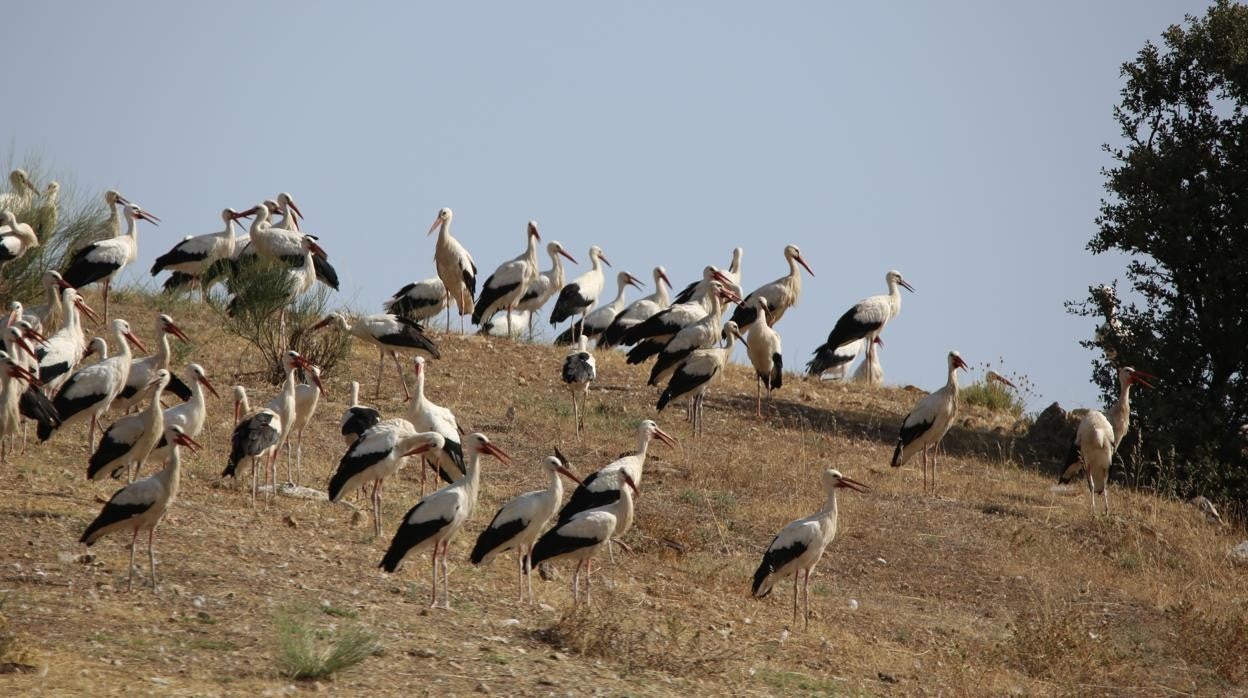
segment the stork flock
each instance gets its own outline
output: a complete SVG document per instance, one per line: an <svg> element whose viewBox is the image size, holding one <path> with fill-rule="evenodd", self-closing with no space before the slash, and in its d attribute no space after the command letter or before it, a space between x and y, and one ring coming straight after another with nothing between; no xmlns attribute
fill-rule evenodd
<svg viewBox="0 0 1248 698"><path fill-rule="evenodd" d="M577 260L556 240L545 244L551 268L539 269L540 232L536 221L526 223L524 251L478 283L478 266L464 245L451 234L453 211L443 207L432 225L435 277L406 284L386 302L383 313L361 316L334 312L307 329L336 328L379 349L375 392L380 397L387 356L393 361L407 405L401 417L359 403L360 383L351 381L350 404L338 421L346 449L325 489L331 504L368 489L374 538L383 536L382 487L414 456L421 460L421 496L400 521L377 567L393 574L410 555L430 550L432 607L450 608L448 549L474 517L485 456L509 463L509 455L482 432L464 433L452 409L432 403L424 388L441 353L427 324L446 311L446 333L452 332L451 307L487 333L533 337L535 315L551 301L550 325L571 321L554 342L573 346L556 372L571 394L576 438L583 438L590 386L598 379L594 351L625 350L628 365L653 362L646 382L657 389L656 413L683 399L694 438L702 434L706 398L740 342L756 376L756 416L784 382L783 350L777 324L801 297L803 274L815 275L797 245L782 247L787 273L747 294L741 288L743 249L736 248L726 269L712 266L672 298L665 267L653 268L654 292L627 304L626 290L645 284L627 270L616 273L616 295L603 304L609 259L601 246L588 247L588 270L567 282L563 263ZM103 195L109 214L106 236L73 252L64 270L44 273L45 303L29 308L14 298L4 325L4 348L0 355L0 457L26 448L25 423L34 421L40 442L87 421L88 479L127 478L129 484L116 492L80 537L89 546L112 531L130 532L130 583L138 534L149 532L150 576L155 587L154 530L179 493L181 450L198 451L208 409L207 393L220 397L202 365L189 362L179 376L173 368L170 338L189 344L190 338L167 313L154 318L155 351L150 354L126 319L108 319L109 285L138 256L139 223L159 224L160 219L112 189ZM559 449L540 463L547 488L520 494L500 507L471 547L471 564L484 566L510 549L516 552L518 598L533 602L532 566L561 559L574 562L573 603L590 600L592 563L633 525L650 443L679 444L649 418L638 426L636 449L581 479ZM170 273L165 290L196 286L206 299L214 284L249 264L271 264L286 274L286 304L276 313L285 338L286 307L319 282L337 290L339 278L318 238L301 231L303 212L290 194L282 193L253 206L221 211L221 231L186 238L156 259L151 274ZM284 380L272 398L254 410L244 387L234 386L234 426L222 478L239 477L249 467L251 506L301 479L302 437L324 392L319 368L292 349L282 357ZM806 366L808 376L879 384L884 380L878 354L885 328L901 314L901 290L915 291L898 270L885 273L887 293L865 298L844 312ZM837 530L839 489L867 492L869 487L830 467L820 475L825 503L816 513L786 525L766 549L753 581L753 595L763 597L783 578L793 578L793 623L797 621L800 594L809 622L809 578ZM968 367L958 352L949 351L944 386L919 400L901 423L891 466L900 467L922 452L925 490L935 488L936 455L959 410L958 371ZM1120 400L1108 413L1090 412L1081 424L1061 478L1064 483L1085 469L1091 497L1104 496L1110 459L1129 428L1129 388L1156 377L1123 367ZM32 228L7 209L0 213L0 264L20 257L40 243ZM29 208L38 191L20 170L5 201ZM86 303L81 288L101 285L102 318ZM110 327L110 339L87 337L84 320ZM287 451L287 484L280 483L276 464L283 446ZM426 495L426 474L443 483ZM411 390L403 374L406 361L415 376ZM563 504L564 477L576 487ZM253 219L245 235L234 231L247 218ZM865 357L852 377L848 369L859 355ZM988 378L1012 387L1007 379L990 371ZM104 429L109 410L122 413ZM150 462L161 470L140 478Z"/></svg>

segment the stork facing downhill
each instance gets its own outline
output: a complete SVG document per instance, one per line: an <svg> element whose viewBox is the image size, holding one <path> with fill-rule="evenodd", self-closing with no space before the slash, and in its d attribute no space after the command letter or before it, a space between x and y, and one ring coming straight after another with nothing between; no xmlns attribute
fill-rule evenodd
<svg viewBox="0 0 1248 698"><path fill-rule="evenodd" d="M1119 400L1108 410L1108 415L1096 410L1089 411L1080 422L1058 483L1067 484L1082 471L1086 471L1092 514L1096 516L1096 494L1103 494L1104 512L1108 516L1109 508L1107 483L1113 456L1129 429L1130 411L1129 394L1131 386L1137 383L1146 387L1153 387L1147 380L1156 380L1156 377L1130 367L1122 367L1118 372L1120 389Z"/></svg>
<svg viewBox="0 0 1248 698"><path fill-rule="evenodd" d="M620 344L628 330L655 315L668 307L670 282L663 267L658 265L653 271L653 277L656 289L654 293L635 301L615 316L610 325L599 335L596 347L610 348Z"/></svg>
<svg viewBox="0 0 1248 698"><path fill-rule="evenodd" d="M160 219L142 209L136 204L130 203L125 206L125 216L128 226L126 235L96 241L79 249L72 256L68 266L62 273L66 282L77 289L102 280L103 315L108 320L108 295L111 282L126 266L138 257L138 221L143 220L158 226Z"/></svg>
<svg viewBox="0 0 1248 698"><path fill-rule="evenodd" d="M941 441L954 422L958 411L959 389L956 370L969 368L957 351L949 351L947 359L948 372L946 385L919 400L902 422L898 441L891 462L891 467L902 467L916 452L923 451L924 491L928 490L928 451L932 450L930 487L935 490L936 453Z"/></svg>
<svg viewBox="0 0 1248 698"><path fill-rule="evenodd" d="M762 391L765 386L770 405L772 391L782 387L783 366L781 338L769 321L769 305L765 298L758 296L753 300L761 322L757 321L750 326L748 336L743 340L746 345L747 353L756 374L756 416L761 417L761 405Z"/></svg>
<svg viewBox="0 0 1248 698"><path fill-rule="evenodd" d="M788 523L776 536L768 547L754 576L752 592L757 599L767 596L778 579L793 577L794 587L792 624L796 627L798 608L798 587L802 588L804 625L808 627L810 616L809 593L809 579L827 547L835 538L838 528L838 513L837 490L843 487L864 493L870 488L844 475L837 470L829 468L822 473L821 481L826 497L823 507L813 515Z"/></svg>
<svg viewBox="0 0 1248 698"><path fill-rule="evenodd" d="M736 340L740 338L740 332L734 321L728 321L722 330L723 344L693 351L672 374L668 384L656 403L656 410L660 412L670 403L686 395L691 395L688 415L695 437L703 434L703 419L705 396L710 386L722 379L724 368L730 359Z"/></svg>
<svg viewBox="0 0 1248 698"><path fill-rule="evenodd" d="M572 394L576 435L580 436L583 426L584 414L590 385L596 378L596 362L593 354L588 351L588 339L587 335L580 335L577 347L567 354L563 365L561 378ZM578 392L581 398L578 403Z"/></svg>
<svg viewBox="0 0 1248 698"><path fill-rule="evenodd" d="M818 376L845 363L840 357L844 353L842 349L857 341L868 342L879 335L887 323L899 315L901 307L900 287L914 293L913 287L894 269L885 274L889 294L868 297L851 307L837 321L824 344L817 348L812 359L807 365L808 375Z"/></svg>
<svg viewBox="0 0 1248 698"><path fill-rule="evenodd" d="M578 335L584 335L591 338L600 337L622 311L625 305L627 287L632 286L641 290L641 282L627 271L622 271L617 274L617 296L610 302L600 306L587 314L583 320L574 324L556 337L555 344L569 345L574 343L573 336Z"/></svg>
<svg viewBox="0 0 1248 698"><path fill-rule="evenodd" d="M575 315L580 315L582 324L585 317L596 303L603 289L604 283L604 273L602 265L611 266L602 249L594 244L589 251L591 269L579 276L560 290L556 303L550 315L550 324L554 326Z"/></svg>
<svg viewBox="0 0 1248 698"><path fill-rule="evenodd" d="M477 268L470 254L449 232L454 212L449 208L441 208L428 234L432 234L435 229L439 231L435 249L435 267L446 291L447 331L450 332L450 304L453 300L461 320L461 334L463 330L463 316L473 313L476 285Z"/></svg>
<svg viewBox="0 0 1248 698"><path fill-rule="evenodd" d="M789 244L784 249L784 256L789 266L789 273L771 282L760 287L747 296L744 303L740 304L731 318L744 332L755 320L757 315L756 308L748 302L759 296L766 298L770 312L770 321L773 326L780 320L789 308L797 305L801 292L801 275L799 265L814 277L813 272L797 246Z"/></svg>
<svg viewBox="0 0 1248 698"><path fill-rule="evenodd" d="M516 305L516 310L523 313L528 313L528 330L529 340L533 340L533 319L535 314L557 293L564 287L565 274L561 258L565 258L576 265L576 261L557 240L547 243L547 251L552 261L551 269L540 273L528 286L524 294Z"/></svg>
<svg viewBox="0 0 1248 698"><path fill-rule="evenodd" d="M501 265L486 279L479 298L475 302L472 317L472 323L483 327L499 310L506 313L507 335L513 337L512 316L516 305L523 297L529 286L539 275L537 253L537 243L541 240L535 221L528 221L525 251L517 257Z"/></svg>
<svg viewBox="0 0 1248 698"><path fill-rule="evenodd" d="M342 330L357 338L362 339L377 346L379 351L379 361L377 375L376 396L380 397L381 381L385 358L388 353L394 361L406 399L412 399L404 377L398 353L422 353L434 359L441 358L438 348L420 325L402 316L388 313L362 316L350 320L342 313L334 312L313 326L311 330L318 330L335 323Z"/></svg>

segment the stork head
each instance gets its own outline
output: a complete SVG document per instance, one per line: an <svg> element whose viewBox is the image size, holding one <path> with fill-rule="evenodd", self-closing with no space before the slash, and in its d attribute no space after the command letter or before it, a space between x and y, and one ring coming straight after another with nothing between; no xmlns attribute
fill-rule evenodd
<svg viewBox="0 0 1248 698"><path fill-rule="evenodd" d="M189 436L181 426L175 424L165 427L164 435L167 442L182 447L186 448L193 453L203 448L202 445Z"/></svg>
<svg viewBox="0 0 1248 698"><path fill-rule="evenodd" d="M142 342L134 335L128 322L123 319L118 318L113 321L114 334L119 338L119 343L124 340L132 346L140 351L145 352L147 351Z"/></svg>
<svg viewBox="0 0 1248 698"><path fill-rule="evenodd" d="M740 339L741 337L739 325L734 320L730 320L723 325L721 336L725 339L731 338Z"/></svg>
<svg viewBox="0 0 1248 698"><path fill-rule="evenodd" d="M295 202L292 195L287 192L283 192L278 195L276 200L277 210L287 210L298 220L305 218Z"/></svg>
<svg viewBox="0 0 1248 698"><path fill-rule="evenodd" d="M67 286L63 292L63 302L66 306L72 304L77 311L85 315L94 322L99 323L100 319L99 315L91 308L86 303L82 296L74 288Z"/></svg>
<svg viewBox="0 0 1248 698"><path fill-rule="evenodd" d="M129 203L125 197L115 190L110 189L105 191L104 195L104 199L107 205L111 208L119 204L124 205Z"/></svg>
<svg viewBox="0 0 1248 698"><path fill-rule="evenodd" d="M144 388L154 390L163 390L168 384L171 378L170 372L165 369L158 369Z"/></svg>
<svg viewBox="0 0 1248 698"><path fill-rule="evenodd" d="M906 281L904 279L899 271L895 270L891 270L886 273L886 283L891 287L894 285L898 285L913 293L914 291L913 287Z"/></svg>
<svg viewBox="0 0 1248 698"><path fill-rule="evenodd" d="M29 385L38 388L43 386L37 376L28 369L16 363L6 351L0 350L0 366L4 367L9 377L15 379L25 380Z"/></svg>
<svg viewBox="0 0 1248 698"><path fill-rule="evenodd" d="M17 226L17 219L13 212L7 209L5 210L0 210L0 225L7 226L12 230L15 230Z"/></svg>
<svg viewBox="0 0 1248 698"><path fill-rule="evenodd" d="M301 246L305 251L310 252L322 258L327 258L327 253L316 241L314 237L310 235L304 235L301 239Z"/></svg>
<svg viewBox="0 0 1248 698"><path fill-rule="evenodd" d="M1016 386L1010 381L1002 375L994 370L991 369L986 372L985 377L986 382L997 382L1009 387L1016 389Z"/></svg>
<svg viewBox="0 0 1248 698"><path fill-rule="evenodd" d="M784 252L785 257L798 263L813 277L814 273L796 245L789 244L785 247Z"/></svg>
<svg viewBox="0 0 1248 698"><path fill-rule="evenodd" d="M44 195L45 199L55 199L59 196L60 186L59 182L55 181L51 181L45 186Z"/></svg>
<svg viewBox="0 0 1248 698"><path fill-rule="evenodd" d="M527 237L537 240L541 240L536 221L530 220L527 225Z"/></svg>
<svg viewBox="0 0 1248 698"><path fill-rule="evenodd" d="M171 334L183 341L189 343L189 339L185 333L176 324L170 316L165 314L158 315L156 326L158 334L163 333Z"/></svg>
<svg viewBox="0 0 1248 698"><path fill-rule="evenodd" d="M136 204L131 203L126 205L125 210L125 215L128 221L142 220L149 222L155 225L159 225L160 219L144 210Z"/></svg>
<svg viewBox="0 0 1248 698"><path fill-rule="evenodd" d="M560 474L581 486L582 482L570 469L570 465L563 457L556 448L556 456L548 456L543 461L543 467L548 473L552 472Z"/></svg>
<svg viewBox="0 0 1248 698"><path fill-rule="evenodd" d="M656 285L656 289L660 288L660 284L665 284L670 289L672 285L663 266L657 266L654 268L653 275L654 281Z"/></svg>
<svg viewBox="0 0 1248 698"><path fill-rule="evenodd" d="M13 325L6 328L7 338L9 342L32 358L37 359L31 346L24 339L22 330L19 326Z"/></svg>
<svg viewBox="0 0 1248 698"><path fill-rule="evenodd" d="M205 369L200 364L192 363L187 365L186 372L188 378L192 384L198 384L208 389L215 397L220 398L219 394L211 382L208 380Z"/></svg>
<svg viewBox="0 0 1248 698"><path fill-rule="evenodd" d="M341 313L336 311L331 313L310 328L313 331L325 328L332 324L337 323L341 329L345 331L348 324L345 316Z"/></svg>
<svg viewBox="0 0 1248 698"><path fill-rule="evenodd" d="M413 436L411 440L410 449L402 455L405 457L442 449L445 445L445 438L437 432L430 431L419 433Z"/></svg>
<svg viewBox="0 0 1248 698"><path fill-rule="evenodd" d="M644 439L656 438L668 446L673 447L677 446L677 441L659 427L655 421L647 419L642 421L639 427L639 432Z"/></svg>
<svg viewBox="0 0 1248 698"><path fill-rule="evenodd" d="M475 432L466 436L465 445L468 450L490 455L505 464L510 464L510 457L504 452L492 443L488 437L484 434L479 432Z"/></svg>
<svg viewBox="0 0 1248 698"><path fill-rule="evenodd" d="M592 265L595 259L600 261L608 267L612 266L605 256L604 252L598 245L593 245L589 250L589 256Z"/></svg>
<svg viewBox="0 0 1248 698"><path fill-rule="evenodd" d="M969 368L965 361L964 361L957 350L951 350L948 355L948 362L950 370L963 369L965 370Z"/></svg>
<svg viewBox="0 0 1248 698"><path fill-rule="evenodd" d="M622 271L617 274L617 281L620 287L622 288L627 285L632 286L638 289L643 289L642 282L630 273L626 271Z"/></svg>
<svg viewBox="0 0 1248 698"><path fill-rule="evenodd" d="M94 354L99 354L105 357L107 350L107 343L102 337L96 336L91 339L83 353L82 361Z"/></svg>
<svg viewBox="0 0 1248 698"><path fill-rule="evenodd" d="M452 209L443 207L445 208L440 209L436 217L427 234L431 234L440 227L449 225L453 216Z"/></svg>
<svg viewBox="0 0 1248 698"><path fill-rule="evenodd" d="M423 380L423 373L426 361L423 356L416 356L413 360L413 370L418 380Z"/></svg>
<svg viewBox="0 0 1248 698"><path fill-rule="evenodd" d="M565 249L559 241L551 241L547 246L548 253L552 258L558 255L562 256L575 264L578 263Z"/></svg>
<svg viewBox="0 0 1248 698"><path fill-rule="evenodd" d="M1139 384L1149 388L1154 388L1148 381L1151 380L1156 381L1157 377L1151 374L1129 367L1124 367L1119 369L1119 379L1120 385L1125 386Z"/></svg>
<svg viewBox="0 0 1248 698"><path fill-rule="evenodd" d="M53 270L49 270L43 273L41 280L44 288L51 288L55 287L61 289L73 288L63 277L58 271Z"/></svg>
<svg viewBox="0 0 1248 698"><path fill-rule="evenodd" d="M35 190L36 188L28 173L24 170L19 168L13 170L10 174L10 181L14 191L19 191L25 188Z"/></svg>
<svg viewBox="0 0 1248 698"><path fill-rule="evenodd" d="M848 477L843 475L839 470L832 468L827 468L822 475L822 480L825 490L830 494L834 492L836 488L848 488L860 492L865 492L869 490L869 487Z"/></svg>

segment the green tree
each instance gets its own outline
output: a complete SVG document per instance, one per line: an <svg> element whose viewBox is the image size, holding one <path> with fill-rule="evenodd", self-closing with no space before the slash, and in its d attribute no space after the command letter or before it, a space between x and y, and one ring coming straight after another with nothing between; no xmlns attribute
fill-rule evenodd
<svg viewBox="0 0 1248 698"><path fill-rule="evenodd" d="M1107 357L1094 362L1094 378L1111 402L1118 392L1111 363L1133 366L1162 376L1156 391L1133 390L1134 424L1140 427L1142 447L1125 451L1129 469L1174 494L1205 493L1248 502L1248 470L1241 426L1248 422L1248 125L1244 110L1248 97L1248 6L1219 0L1202 17L1190 17L1163 32L1161 47L1148 42L1121 70L1125 83L1114 115L1123 135L1122 146L1104 146L1114 163L1103 170L1107 193L1088 249L1096 254L1114 251L1129 256L1125 276L1137 300L1117 308L1115 329L1097 335ZM1117 305L1113 291L1097 286L1072 312L1091 316Z"/></svg>

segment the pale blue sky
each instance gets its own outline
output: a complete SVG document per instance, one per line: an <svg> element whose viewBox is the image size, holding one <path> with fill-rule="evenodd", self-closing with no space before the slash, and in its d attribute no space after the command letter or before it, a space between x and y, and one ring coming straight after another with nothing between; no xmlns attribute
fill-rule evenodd
<svg viewBox="0 0 1248 698"><path fill-rule="evenodd" d="M216 231L222 207L243 208L283 190L293 192L343 278L343 302L372 309L404 282L432 275L433 240L423 234L442 205L455 208L455 235L473 252L484 275L521 250L528 218L583 260L589 244L600 244L614 264L648 280L652 265L663 264L678 287L742 244L746 290L783 274L782 246L797 243L819 276L806 279L801 304L780 323L788 366L800 368L849 304L884 290L884 271L898 268L917 289L887 332L882 359L888 382L934 387L943 381L944 352L955 347L972 363L1004 356L1006 368L1030 375L1042 396L1033 409L1056 399L1068 407L1095 403L1087 351L1077 345L1094 323L1066 315L1061 303L1120 273L1122 259L1085 253L1101 193L1102 143L1119 137L1110 113L1120 91L1119 65L1186 12L1201 13L1206 3L1117 1L1032 3L550 3L10 3L5 10L6 93L0 135L18 158L33 152L92 192L114 185L166 221L143 231L135 279L182 235Z"/></svg>

